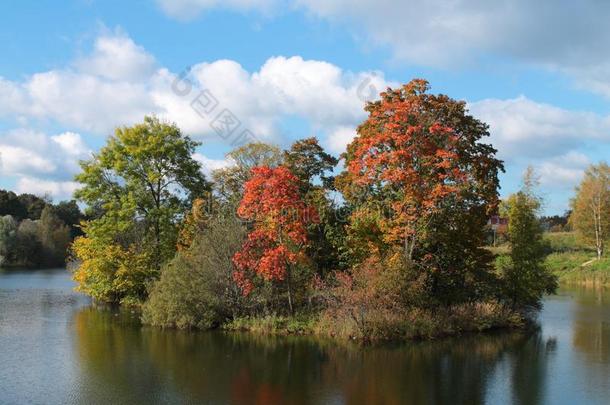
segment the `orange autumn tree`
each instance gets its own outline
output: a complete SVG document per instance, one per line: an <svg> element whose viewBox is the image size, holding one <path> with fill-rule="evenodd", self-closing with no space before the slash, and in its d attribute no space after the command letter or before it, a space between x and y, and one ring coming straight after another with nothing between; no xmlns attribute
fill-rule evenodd
<svg viewBox="0 0 610 405"><path fill-rule="evenodd" d="M358 127L357 134L344 155L347 170L336 182L352 209L350 234L355 256L365 257L373 252L401 251L405 259L424 274L426 288L435 294L449 297L449 291L464 295L460 290L474 279L480 280L491 273L491 256L481 249L485 239L484 227L488 217L498 205L498 172L503 169L501 162L495 158L495 149L479 140L488 135L487 126L466 113L465 103L445 96L427 94L428 84L425 80L416 79L398 89L389 89L381 94L381 99L367 104L368 119Z"/></svg>
<svg viewBox="0 0 610 405"><path fill-rule="evenodd" d="M234 279L246 296L253 288L252 276L257 276L267 281L286 282L289 310L293 313L292 269L304 257L303 251L307 243L307 225L317 220L316 210L305 203L299 191L299 179L283 166L272 168L264 166L252 168L252 177L244 184L244 194L238 209L238 216L252 222L252 229L248 235L240 251L235 254L233 260L237 270L234 274Z"/></svg>

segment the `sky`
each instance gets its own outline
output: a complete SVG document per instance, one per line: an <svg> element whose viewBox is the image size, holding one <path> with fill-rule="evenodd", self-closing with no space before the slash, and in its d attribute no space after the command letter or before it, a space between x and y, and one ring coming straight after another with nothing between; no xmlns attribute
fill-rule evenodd
<svg viewBox="0 0 610 405"><path fill-rule="evenodd" d="M207 171L226 166L225 152L252 139L287 146L299 138L316 135L324 147L338 156L353 137L356 126L366 118L363 105L384 90L420 77L429 80L432 93L442 93L467 102L470 113L490 125L490 139L507 169L501 176L501 196L517 191L524 169L531 164L539 174L547 214L563 214L586 166L610 158L610 51L610 3L597 0L517 0L498 2L483 0L152 0L120 1L114 0L24 1L0 5L0 188L49 196L56 200L69 199L78 185L72 180L79 169L78 162L98 150L116 127L135 124L149 113L178 124L182 131L202 143L195 156Z"/></svg>

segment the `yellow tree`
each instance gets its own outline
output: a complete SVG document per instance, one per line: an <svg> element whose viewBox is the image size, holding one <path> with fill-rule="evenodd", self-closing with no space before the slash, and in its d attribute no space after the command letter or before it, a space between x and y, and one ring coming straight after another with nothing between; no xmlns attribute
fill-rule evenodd
<svg viewBox="0 0 610 405"><path fill-rule="evenodd" d="M571 215L570 220L573 226L583 239L594 244L597 254L597 258L600 259L604 253L604 246L606 241L610 235L610 166L604 162L595 165L591 165L587 170L581 183L577 188L577 194L571 203L573 211Z"/></svg>

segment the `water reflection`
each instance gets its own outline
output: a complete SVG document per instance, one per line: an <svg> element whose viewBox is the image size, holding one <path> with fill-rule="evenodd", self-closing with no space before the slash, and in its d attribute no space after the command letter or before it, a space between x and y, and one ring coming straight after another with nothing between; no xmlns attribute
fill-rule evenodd
<svg viewBox="0 0 610 405"><path fill-rule="evenodd" d="M106 311L84 309L76 314L77 348L86 379L80 400L87 403L120 399L129 403L167 401L248 404L308 404L313 403L388 404L422 403L477 404L492 401L494 393L488 390L489 383L508 368L510 377L506 382L506 391L497 393L505 399L507 394L520 403L537 403L543 399L549 358L557 347L553 339L543 339L538 330L527 333L502 333L404 345L364 348L304 337L275 337L240 334L163 332L153 329L140 329L129 316L119 315Z"/></svg>
<svg viewBox="0 0 610 405"><path fill-rule="evenodd" d="M160 403L307 404L319 403L342 404L414 404L418 403L461 404L495 403L607 404L610 396L610 290L569 288L546 300L540 319L541 329L524 333L504 333L390 346L365 348L310 338L288 338L216 333L183 333L141 328L135 315L91 307L87 299L73 292L68 273L63 270L42 272L26 271L0 272L0 403L151 404Z"/></svg>

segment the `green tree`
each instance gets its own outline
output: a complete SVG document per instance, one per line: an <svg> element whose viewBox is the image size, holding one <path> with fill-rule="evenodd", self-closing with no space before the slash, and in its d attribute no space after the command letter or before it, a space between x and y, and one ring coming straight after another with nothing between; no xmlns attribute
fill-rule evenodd
<svg viewBox="0 0 610 405"><path fill-rule="evenodd" d="M41 197L31 194L19 194L18 199L24 208L26 212L26 217L30 219L35 220L39 219L45 206L49 205L52 202L48 196Z"/></svg>
<svg viewBox="0 0 610 405"><path fill-rule="evenodd" d="M19 198L14 192L5 190L0 190L0 216L10 215L17 219L21 219L26 218L28 213L26 207L22 203Z"/></svg>
<svg viewBox="0 0 610 405"><path fill-rule="evenodd" d="M214 170L212 176L216 193L223 202L237 205L241 199L245 182L251 178L251 168L262 166L276 167L282 163L282 156L281 151L278 147L260 142L255 142L244 145L233 150L226 155L227 160L232 164L226 168Z"/></svg>
<svg viewBox="0 0 610 405"><path fill-rule="evenodd" d="M507 202L508 210L508 234L511 248L509 257L501 261L500 268L502 274L504 290L504 296L515 309L526 310L530 308L539 308L543 294L552 293L557 289L557 279L544 265L546 248L543 239L543 230L537 215L541 206L541 198L535 194L536 181L532 169L527 169L522 190L510 196Z"/></svg>
<svg viewBox="0 0 610 405"><path fill-rule="evenodd" d="M160 266L174 255L177 235L177 226L194 199L209 191L209 185L201 171L200 165L192 156L198 143L183 135L176 125L163 122L154 117L145 117L144 122L131 127L118 128L98 154L88 161L81 162L82 172L75 177L82 185L75 195L95 211L95 218L85 223L83 240L77 239L74 250L75 258L81 262L75 276L81 290L103 300L120 301L127 297L137 300L145 295L145 281L158 277ZM126 265L132 253L140 265L134 267L134 277L129 277L130 268ZM95 260L95 254L99 254L105 260ZM129 280L128 287L119 280Z"/></svg>
<svg viewBox="0 0 610 405"><path fill-rule="evenodd" d="M241 246L245 233L245 229L238 219L230 213L226 215L218 215L201 223L200 232L196 234L190 246L185 250L180 251L173 260L169 262L162 272L160 279L153 284L149 297L143 308L143 323L164 327L208 329L239 314L244 309L243 302L245 298L233 280L234 269L231 258Z"/></svg>
<svg viewBox="0 0 610 405"><path fill-rule="evenodd" d="M39 225L40 221L33 221L29 219L25 219L20 222L17 231L17 244L15 256L15 260L21 265L28 266L33 266L37 267L41 265L43 248L42 247L39 238Z"/></svg>
<svg viewBox="0 0 610 405"><path fill-rule="evenodd" d="M42 211L38 226L38 238L41 248L41 264L44 266L58 266L64 264L67 254L68 247L71 241L70 233L70 229L54 212L52 206L46 206Z"/></svg>
<svg viewBox="0 0 610 405"><path fill-rule="evenodd" d="M290 149L284 152L283 158L284 164L299 180L301 193L306 202L317 209L319 216L319 221L308 225L308 238L310 242L307 247L307 255L315 265L318 273L322 274L327 271L341 267L340 258L345 236L344 224L340 220L337 206L329 197L329 192L334 191L334 178L332 172L339 160L325 152L314 136L295 142Z"/></svg>
<svg viewBox="0 0 610 405"><path fill-rule="evenodd" d="M80 221L84 219L83 215L75 200L69 201L62 201L57 204L53 207L53 211L55 215L67 225L70 227L71 238L75 238L81 234L79 226Z"/></svg>
<svg viewBox="0 0 610 405"><path fill-rule="evenodd" d="M12 216L6 215L0 218L0 266L10 264L14 257L17 239L17 223Z"/></svg>
<svg viewBox="0 0 610 405"><path fill-rule="evenodd" d="M322 148L315 137L311 137L295 142L288 151L284 151L283 157L284 165L288 167L291 171L302 183L303 192L307 193L310 189L314 187L314 180L319 179L324 189L334 189L334 177L328 173L333 171L339 160L327 153Z"/></svg>
<svg viewBox="0 0 610 405"><path fill-rule="evenodd" d="M570 217L570 222L583 239L595 246L598 260L604 253L606 241L610 238L610 166L604 162L597 165L592 165L588 168L582 181L578 187L576 196L571 203L573 211Z"/></svg>

